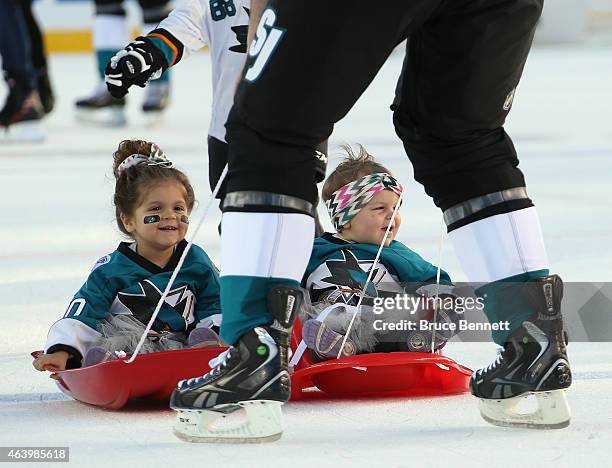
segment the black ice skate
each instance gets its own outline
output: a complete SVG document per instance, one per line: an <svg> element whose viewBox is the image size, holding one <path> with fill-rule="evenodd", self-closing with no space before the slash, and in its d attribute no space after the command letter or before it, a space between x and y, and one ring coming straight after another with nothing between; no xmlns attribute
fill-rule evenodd
<svg viewBox="0 0 612 468"><path fill-rule="evenodd" d="M124 108L126 103L125 98L118 99L111 96L106 87L106 83L102 82L96 88L91 96L78 100L75 104L79 121L107 126L116 127L125 125L127 121L125 115Z"/></svg>
<svg viewBox="0 0 612 468"><path fill-rule="evenodd" d="M42 105L37 91L30 89L18 80L10 78L7 82L9 89L5 104L0 113L0 141L11 142L32 142L45 140L45 133L41 121L44 115Z"/></svg>
<svg viewBox="0 0 612 468"><path fill-rule="evenodd" d="M179 438L192 442L216 442L249 443L278 440L282 434L281 417L281 405L290 399L290 375L287 370L291 328L302 300L302 290L285 287L274 287L268 295L268 306L275 320L268 326L254 328L241 337L238 342L215 360L213 370L203 376L179 382L171 397L170 407L178 411L174 432ZM234 413L244 408L246 417Z"/></svg>
<svg viewBox="0 0 612 468"><path fill-rule="evenodd" d="M472 394L480 398L480 410L483 418L493 424L503 426L547 429L567 427L571 419L569 408L563 389L570 387L572 378L566 351L566 345L560 308L563 291L563 285L559 276L553 275L548 277L535 279L521 286L521 294L529 294L530 302L534 304L539 312L511 334L497 360L486 368L474 372L470 384ZM528 395L534 395L538 407L532 412L520 411L519 405Z"/></svg>

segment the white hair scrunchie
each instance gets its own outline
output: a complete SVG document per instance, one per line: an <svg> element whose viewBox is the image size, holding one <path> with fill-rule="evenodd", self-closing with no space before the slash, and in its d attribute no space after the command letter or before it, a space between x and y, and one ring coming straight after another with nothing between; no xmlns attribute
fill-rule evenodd
<svg viewBox="0 0 612 468"><path fill-rule="evenodd" d="M150 166L160 166L166 168L170 168L174 167L172 162L167 158L162 150L156 144L151 144L151 151L150 155L144 155L139 153L133 154L124 159L117 167L117 176L119 176L126 170L131 167L143 164Z"/></svg>

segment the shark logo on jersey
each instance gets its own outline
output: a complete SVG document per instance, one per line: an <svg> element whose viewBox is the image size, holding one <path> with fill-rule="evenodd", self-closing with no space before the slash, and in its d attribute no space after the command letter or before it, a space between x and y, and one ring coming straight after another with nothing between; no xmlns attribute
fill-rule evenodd
<svg viewBox="0 0 612 468"><path fill-rule="evenodd" d="M194 293L185 285L170 291L165 299L165 303L154 323L153 328L159 331L170 329L177 331L185 330L186 326L195 320L194 314L195 300ZM149 279L138 283L141 293L118 293L117 300L126 308L140 321L145 324L148 323L163 292L156 287ZM168 313L167 307L171 307L177 314Z"/></svg>
<svg viewBox="0 0 612 468"><path fill-rule="evenodd" d="M287 30L274 26L276 22L276 12L271 8L267 8L263 13L257 28L255 37L248 52L249 58L255 58L245 74L245 80L249 82L253 82L258 79L265 66L278 45L282 37Z"/></svg>
<svg viewBox="0 0 612 468"><path fill-rule="evenodd" d="M319 279L320 282L327 283L336 287L332 288L337 290L334 298L329 297L329 300L335 301L341 296L347 304L355 297L359 296L369 274L369 269L364 271L359 261L353 253L349 250L341 250L342 259L331 259L324 262L330 275ZM365 295L372 297L377 297L377 291L373 281L375 281L380 272L378 268L373 271L372 279L367 285ZM367 268L371 268L372 261L368 259L364 266ZM340 288L348 286L349 290Z"/></svg>

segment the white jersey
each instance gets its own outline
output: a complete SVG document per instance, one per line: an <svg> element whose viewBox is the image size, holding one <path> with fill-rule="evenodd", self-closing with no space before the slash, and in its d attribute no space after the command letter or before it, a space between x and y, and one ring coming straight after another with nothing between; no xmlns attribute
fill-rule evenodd
<svg viewBox="0 0 612 468"><path fill-rule="evenodd" d="M213 95L212 112L208 134L225 142L225 124L232 105L236 87L246 59L246 40L248 27L250 0L185 0L176 8L157 26L171 32L184 46L184 56L196 51L208 44L212 62L212 81Z"/></svg>

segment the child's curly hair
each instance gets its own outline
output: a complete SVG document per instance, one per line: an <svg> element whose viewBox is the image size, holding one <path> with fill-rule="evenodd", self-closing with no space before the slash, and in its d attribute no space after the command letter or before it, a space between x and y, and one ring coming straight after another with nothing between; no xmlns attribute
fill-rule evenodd
<svg viewBox="0 0 612 468"><path fill-rule="evenodd" d="M357 154L350 145L341 145L341 149L345 152L346 156L344 159L328 177L323 185L322 194L323 202L332 198L333 193L343 186L369 174L380 173L392 173L387 168L376 162L373 156L367 152L365 148L359 143Z"/></svg>
<svg viewBox="0 0 612 468"><path fill-rule="evenodd" d="M153 143L141 140L124 140L119 143L117 150L113 154L113 173L116 179L115 191L113 199L116 215L116 221L119 229L123 234L129 235L120 217L121 214L131 215L140 204L149 188L157 183L168 181L176 181L185 188L187 208L191 211L195 203L194 191L187 176L178 169L144 164L133 166L119 172L119 165L128 157L135 154L146 156L151 156Z"/></svg>

